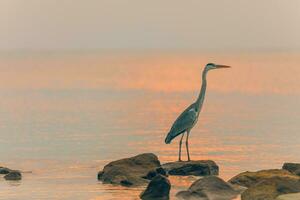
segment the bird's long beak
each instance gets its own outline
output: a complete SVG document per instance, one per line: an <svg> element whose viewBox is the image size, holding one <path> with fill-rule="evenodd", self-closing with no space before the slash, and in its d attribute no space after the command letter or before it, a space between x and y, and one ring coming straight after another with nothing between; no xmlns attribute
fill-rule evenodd
<svg viewBox="0 0 300 200"><path fill-rule="evenodd" d="M224 65L216 65L216 68L230 68L230 66Z"/></svg>

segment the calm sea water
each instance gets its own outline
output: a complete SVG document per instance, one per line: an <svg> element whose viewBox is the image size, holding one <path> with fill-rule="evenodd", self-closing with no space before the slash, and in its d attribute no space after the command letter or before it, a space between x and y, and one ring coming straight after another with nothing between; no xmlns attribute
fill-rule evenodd
<svg viewBox="0 0 300 200"><path fill-rule="evenodd" d="M201 65L213 61L234 66L231 70L211 71L208 78L209 83L205 104L198 123L191 132L190 141L190 148L192 159L213 159L220 167L220 176L226 180L242 171L272 168L280 168L284 162L300 162L299 154L300 144L300 69L297 65L300 60L299 54L280 54L246 55L236 54L218 55L178 53L169 54L141 53L134 54L93 52L57 53L46 52L37 54L33 53L2 53L0 60L0 165L25 171L22 181L14 182L6 181L0 177L0 199L18 200L23 199L73 199L105 200L116 199L136 199L143 188L126 188L102 184L96 180L97 173L109 161L146 152L152 152L159 156L162 163L177 160L178 138L169 145L164 144L164 138L172 123L181 111L197 97L201 79ZM187 188L196 178L191 177L181 178L171 177L172 187L172 197L179 191Z"/></svg>

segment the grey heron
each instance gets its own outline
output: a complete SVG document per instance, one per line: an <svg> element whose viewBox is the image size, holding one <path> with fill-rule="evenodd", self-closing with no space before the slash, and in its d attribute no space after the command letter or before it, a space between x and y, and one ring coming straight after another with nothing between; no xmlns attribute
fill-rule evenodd
<svg viewBox="0 0 300 200"><path fill-rule="evenodd" d="M196 101L186 108L179 116L175 121L165 139L165 143L168 144L176 137L181 134L181 138L179 144L179 159L177 160L181 161L181 148L182 142L185 132L187 133L186 136L186 148L188 159L189 162L190 160L189 150L188 143L189 135L191 130L195 125L197 123L200 112L203 105L204 100L206 91L207 82L206 78L207 74L208 71L213 69L230 68L230 66L224 65L220 65L212 63L208 63L205 67L202 73L202 84L200 92L198 97Z"/></svg>

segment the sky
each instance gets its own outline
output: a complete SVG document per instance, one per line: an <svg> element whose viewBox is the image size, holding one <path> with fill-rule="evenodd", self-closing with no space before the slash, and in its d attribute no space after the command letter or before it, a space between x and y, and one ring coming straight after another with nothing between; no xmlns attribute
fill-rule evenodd
<svg viewBox="0 0 300 200"><path fill-rule="evenodd" d="M191 0L187 1L177 0L89 0L85 1L80 0L0 0L0 50L20 50L63 49L190 49L227 51L252 50L256 51L265 50L300 51L300 36L300 0L250 0Z"/></svg>

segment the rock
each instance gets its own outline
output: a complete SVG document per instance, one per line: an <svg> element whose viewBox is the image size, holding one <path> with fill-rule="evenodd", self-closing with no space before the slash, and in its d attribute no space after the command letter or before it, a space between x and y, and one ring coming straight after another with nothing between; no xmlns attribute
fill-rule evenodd
<svg viewBox="0 0 300 200"><path fill-rule="evenodd" d="M140 194L140 198L144 200L168 200L171 186L170 182L165 176L158 174L158 175L154 177L148 185L145 191L144 191Z"/></svg>
<svg viewBox="0 0 300 200"><path fill-rule="evenodd" d="M188 200L198 199L209 200L230 200L236 197L240 192L235 190L233 186L220 178L215 176L206 176L194 182L187 191L182 191L176 194L176 195L179 199Z"/></svg>
<svg viewBox="0 0 300 200"><path fill-rule="evenodd" d="M284 169L296 175L300 176L300 163L284 163L284 164L282 168L283 169Z"/></svg>
<svg viewBox="0 0 300 200"><path fill-rule="evenodd" d="M250 187L254 185L263 180L272 179L270 178L278 177L285 178L285 177L292 180L299 180L300 177L297 176L293 174L288 171L279 169L272 169L268 170L263 170L255 172L244 172L230 179L228 182L232 184L235 184L246 187Z"/></svg>
<svg viewBox="0 0 300 200"><path fill-rule="evenodd" d="M15 170L13 170L11 171L3 177L7 180L21 180L22 178L22 176L20 172Z"/></svg>
<svg viewBox="0 0 300 200"><path fill-rule="evenodd" d="M156 168L156 169L149 172L148 173L145 177L142 177L149 180L152 180L155 176L159 174L162 175L167 176L166 171L161 167L160 167Z"/></svg>
<svg viewBox="0 0 300 200"><path fill-rule="evenodd" d="M7 174L11 172L12 170L8 168L4 167L0 167L0 174Z"/></svg>
<svg viewBox="0 0 300 200"><path fill-rule="evenodd" d="M219 168L215 162L210 160L201 160L197 161L186 161L182 162L176 161L178 162L172 162L164 164L162 166L167 172L170 175L175 175L186 176L191 175L198 176L217 175L218 175L219 171Z"/></svg>
<svg viewBox="0 0 300 200"><path fill-rule="evenodd" d="M278 196L276 199L277 200L299 200L300 198L300 193L294 193L290 194L287 194Z"/></svg>
<svg viewBox="0 0 300 200"><path fill-rule="evenodd" d="M98 173L98 179L105 183L117 184L127 186L137 186L145 184L149 182L149 181L142 177L146 177L150 171L156 170L156 168L160 167L160 162L157 157L157 156L151 153L144 153L146 154L141 154L134 157L122 159L120 160L114 161L106 165L103 170Z"/></svg>
<svg viewBox="0 0 300 200"><path fill-rule="evenodd" d="M243 200L275 200L278 196L282 194L295 193L300 192L300 180L288 177L281 177L275 176L261 181L247 189L246 191L242 193L241 198Z"/></svg>

